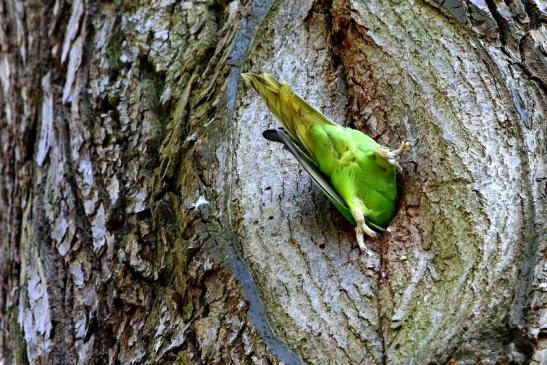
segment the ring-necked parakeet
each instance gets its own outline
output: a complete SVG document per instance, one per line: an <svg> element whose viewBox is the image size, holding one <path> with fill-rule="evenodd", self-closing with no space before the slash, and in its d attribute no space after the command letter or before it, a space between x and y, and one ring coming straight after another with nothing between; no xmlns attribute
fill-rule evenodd
<svg viewBox="0 0 547 365"><path fill-rule="evenodd" d="M241 75L248 84L254 88L266 103L270 110L282 124L284 128L272 129L263 132L264 138L284 144L345 218L355 226L358 244L363 251L369 253L364 244L363 233L375 238L378 232L384 232L396 212L398 196L396 178L396 169L401 169L396 158L410 148L405 140L397 150L391 150L377 143L371 138L360 131L338 125L293 92L286 83L281 83L269 74L260 75L245 73Z"/></svg>

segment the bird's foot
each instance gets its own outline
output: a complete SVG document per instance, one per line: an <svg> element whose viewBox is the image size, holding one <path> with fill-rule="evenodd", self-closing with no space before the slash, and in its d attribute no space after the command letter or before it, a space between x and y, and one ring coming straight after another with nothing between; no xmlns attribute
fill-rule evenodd
<svg viewBox="0 0 547 365"><path fill-rule="evenodd" d="M368 249L364 243L364 234L372 238L378 237L378 234L376 232L366 225L363 213L361 209L357 208L354 213L354 217L357 225L355 229L356 233L356 238L361 251L365 252L367 255L372 256L372 252Z"/></svg>
<svg viewBox="0 0 547 365"><path fill-rule="evenodd" d="M396 168L398 172L402 172L402 169L397 159L400 156L406 152L410 149L410 143L407 141L403 141L398 149L392 150L386 149L388 148L382 147L378 148L378 154L386 159L388 163L389 163Z"/></svg>
<svg viewBox="0 0 547 365"><path fill-rule="evenodd" d="M398 149L390 151L394 157L400 156L401 155L409 151L410 149L410 142L408 141L403 141Z"/></svg>

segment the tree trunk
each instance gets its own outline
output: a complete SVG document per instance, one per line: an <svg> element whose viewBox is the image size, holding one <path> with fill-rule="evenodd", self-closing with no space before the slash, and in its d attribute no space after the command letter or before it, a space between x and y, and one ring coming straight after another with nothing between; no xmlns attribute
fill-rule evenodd
<svg viewBox="0 0 547 365"><path fill-rule="evenodd" d="M446 364L547 363L547 234L545 227L546 166L547 12L540 0L306 0L112 1L72 1L0 0L0 271L0 364L156 364ZM413 149L402 161L400 208L386 235L366 242L376 253L370 257L359 252L352 229L281 146L264 141L260 132L277 124L261 100L241 83L241 71L273 73L338 122L361 130L392 148L406 138Z"/></svg>

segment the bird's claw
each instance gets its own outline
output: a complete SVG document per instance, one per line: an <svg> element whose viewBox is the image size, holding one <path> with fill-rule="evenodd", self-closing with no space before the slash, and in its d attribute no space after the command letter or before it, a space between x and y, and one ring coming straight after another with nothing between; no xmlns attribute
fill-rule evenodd
<svg viewBox="0 0 547 365"><path fill-rule="evenodd" d="M394 166L398 173L402 173L403 171L402 167L401 166L398 161L394 158L391 158L387 160L392 166Z"/></svg>
<svg viewBox="0 0 547 365"><path fill-rule="evenodd" d="M364 225L367 228L365 229L361 226L357 226L356 229L356 236L358 244L359 247L361 251L365 253L369 256L373 255L371 250L367 248L367 247L364 242L364 238L363 234L365 233L368 236L374 238L378 237L378 234L370 229L368 226Z"/></svg>
<svg viewBox="0 0 547 365"><path fill-rule="evenodd" d="M379 236L379 234L377 233L368 226L369 225L363 224L363 230L366 235L372 238L378 238Z"/></svg>
<svg viewBox="0 0 547 365"><path fill-rule="evenodd" d="M409 141L403 141L398 149L394 150L390 150L384 147L380 147L377 152L388 161L387 162L396 168L399 173L401 173L402 169L397 159L400 156L410 150L410 145Z"/></svg>
<svg viewBox="0 0 547 365"><path fill-rule="evenodd" d="M405 140L405 141L402 142L400 147L398 149L391 151L394 156L394 157L399 156L409 151L410 149L410 142Z"/></svg>
<svg viewBox="0 0 547 365"><path fill-rule="evenodd" d="M355 229L356 233L356 238L360 249L368 255L372 257L372 252L366 246L364 242L364 234L372 238L376 238L380 236L376 232L366 225L362 211L360 209L356 209L355 216L356 221L357 225Z"/></svg>

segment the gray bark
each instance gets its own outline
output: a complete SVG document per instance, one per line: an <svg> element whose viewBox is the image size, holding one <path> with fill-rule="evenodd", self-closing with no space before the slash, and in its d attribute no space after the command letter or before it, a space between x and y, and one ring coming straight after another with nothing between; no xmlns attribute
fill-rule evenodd
<svg viewBox="0 0 547 365"><path fill-rule="evenodd" d="M446 364L547 363L546 154L547 12L540 0L368 1L355 0L129 1L40 1L0 0L0 364L96 363L271 364ZM288 82L300 94L338 122L362 130L386 146L395 147L404 139L411 140L412 150L402 161L400 208L386 235L366 242L375 252L372 257L360 254L352 230L284 149L261 138L261 130L278 125L257 95L240 84L241 71L269 72Z"/></svg>

